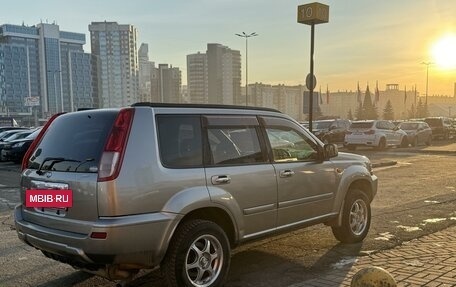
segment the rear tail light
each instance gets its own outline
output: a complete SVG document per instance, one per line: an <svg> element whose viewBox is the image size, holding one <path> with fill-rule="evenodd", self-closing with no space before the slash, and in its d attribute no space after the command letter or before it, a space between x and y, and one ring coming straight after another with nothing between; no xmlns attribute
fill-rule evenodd
<svg viewBox="0 0 456 287"><path fill-rule="evenodd" d="M37 146L40 142L45 133L51 124L56 118L65 113L58 113L56 114L55 114L48 120L35 139L31 144L28 149L23 158L21 167L21 171L25 170L28 166L28 162L32 154Z"/></svg>
<svg viewBox="0 0 456 287"><path fill-rule="evenodd" d="M112 129L110 133L101 158L98 175L98 181L107 181L115 179L119 174L125 150L126 144L130 131L134 113L133 109L130 108L126 109L122 109L117 116Z"/></svg>
<svg viewBox="0 0 456 287"><path fill-rule="evenodd" d="M371 130L364 132L364 134L370 135L375 134L375 130Z"/></svg>

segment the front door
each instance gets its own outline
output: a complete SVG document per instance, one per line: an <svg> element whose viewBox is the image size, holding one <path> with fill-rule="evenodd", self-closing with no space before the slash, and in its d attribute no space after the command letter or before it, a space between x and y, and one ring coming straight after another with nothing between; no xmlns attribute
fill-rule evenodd
<svg viewBox="0 0 456 287"><path fill-rule="evenodd" d="M331 212L335 194L338 185L337 180L336 171L332 162L319 160L318 144L306 132L293 122L289 120L280 118L268 118L264 118L266 132L272 152L273 164L276 171L278 186L278 227L300 223L326 215Z"/></svg>

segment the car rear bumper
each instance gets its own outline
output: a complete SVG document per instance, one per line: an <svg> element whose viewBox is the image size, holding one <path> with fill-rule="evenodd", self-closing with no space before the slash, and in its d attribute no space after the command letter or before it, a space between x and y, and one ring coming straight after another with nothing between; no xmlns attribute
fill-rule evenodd
<svg viewBox="0 0 456 287"><path fill-rule="evenodd" d="M349 145L354 146L377 146L378 144L378 140L377 142L376 137L350 137L345 139L344 144L345 146Z"/></svg>
<svg viewBox="0 0 456 287"><path fill-rule="evenodd" d="M171 235L181 216L169 213L157 213L107 218L100 218L92 224L91 233L85 234L73 233L35 224L24 220L22 215L23 209L22 205L18 205L14 210L16 230L19 238L26 243L42 251L48 256L60 261L83 268L87 266L94 266L116 264L126 264L140 268L151 268L159 265L164 255ZM105 232L107 236L103 239L91 238L92 232Z"/></svg>

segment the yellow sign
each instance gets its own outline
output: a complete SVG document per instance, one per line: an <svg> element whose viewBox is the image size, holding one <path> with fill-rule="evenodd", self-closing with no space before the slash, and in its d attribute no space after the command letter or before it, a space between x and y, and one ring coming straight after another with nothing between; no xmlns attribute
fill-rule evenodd
<svg viewBox="0 0 456 287"><path fill-rule="evenodd" d="M309 25L314 24L327 23L329 20L329 7L330 6L315 2L313 3L298 6L298 13L297 22L300 23Z"/></svg>

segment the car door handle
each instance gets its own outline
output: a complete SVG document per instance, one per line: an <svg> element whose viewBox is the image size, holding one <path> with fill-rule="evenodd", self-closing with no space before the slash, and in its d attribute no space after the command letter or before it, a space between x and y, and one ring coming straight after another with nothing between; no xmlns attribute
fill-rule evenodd
<svg viewBox="0 0 456 287"><path fill-rule="evenodd" d="M211 179L212 184L216 185L225 184L229 184L231 182L231 178L229 176L225 175L220 175L222 176L213 176Z"/></svg>
<svg viewBox="0 0 456 287"><path fill-rule="evenodd" d="M284 171L280 171L280 177L284 178L286 177L290 177L294 175L296 173L292 170L282 170Z"/></svg>

